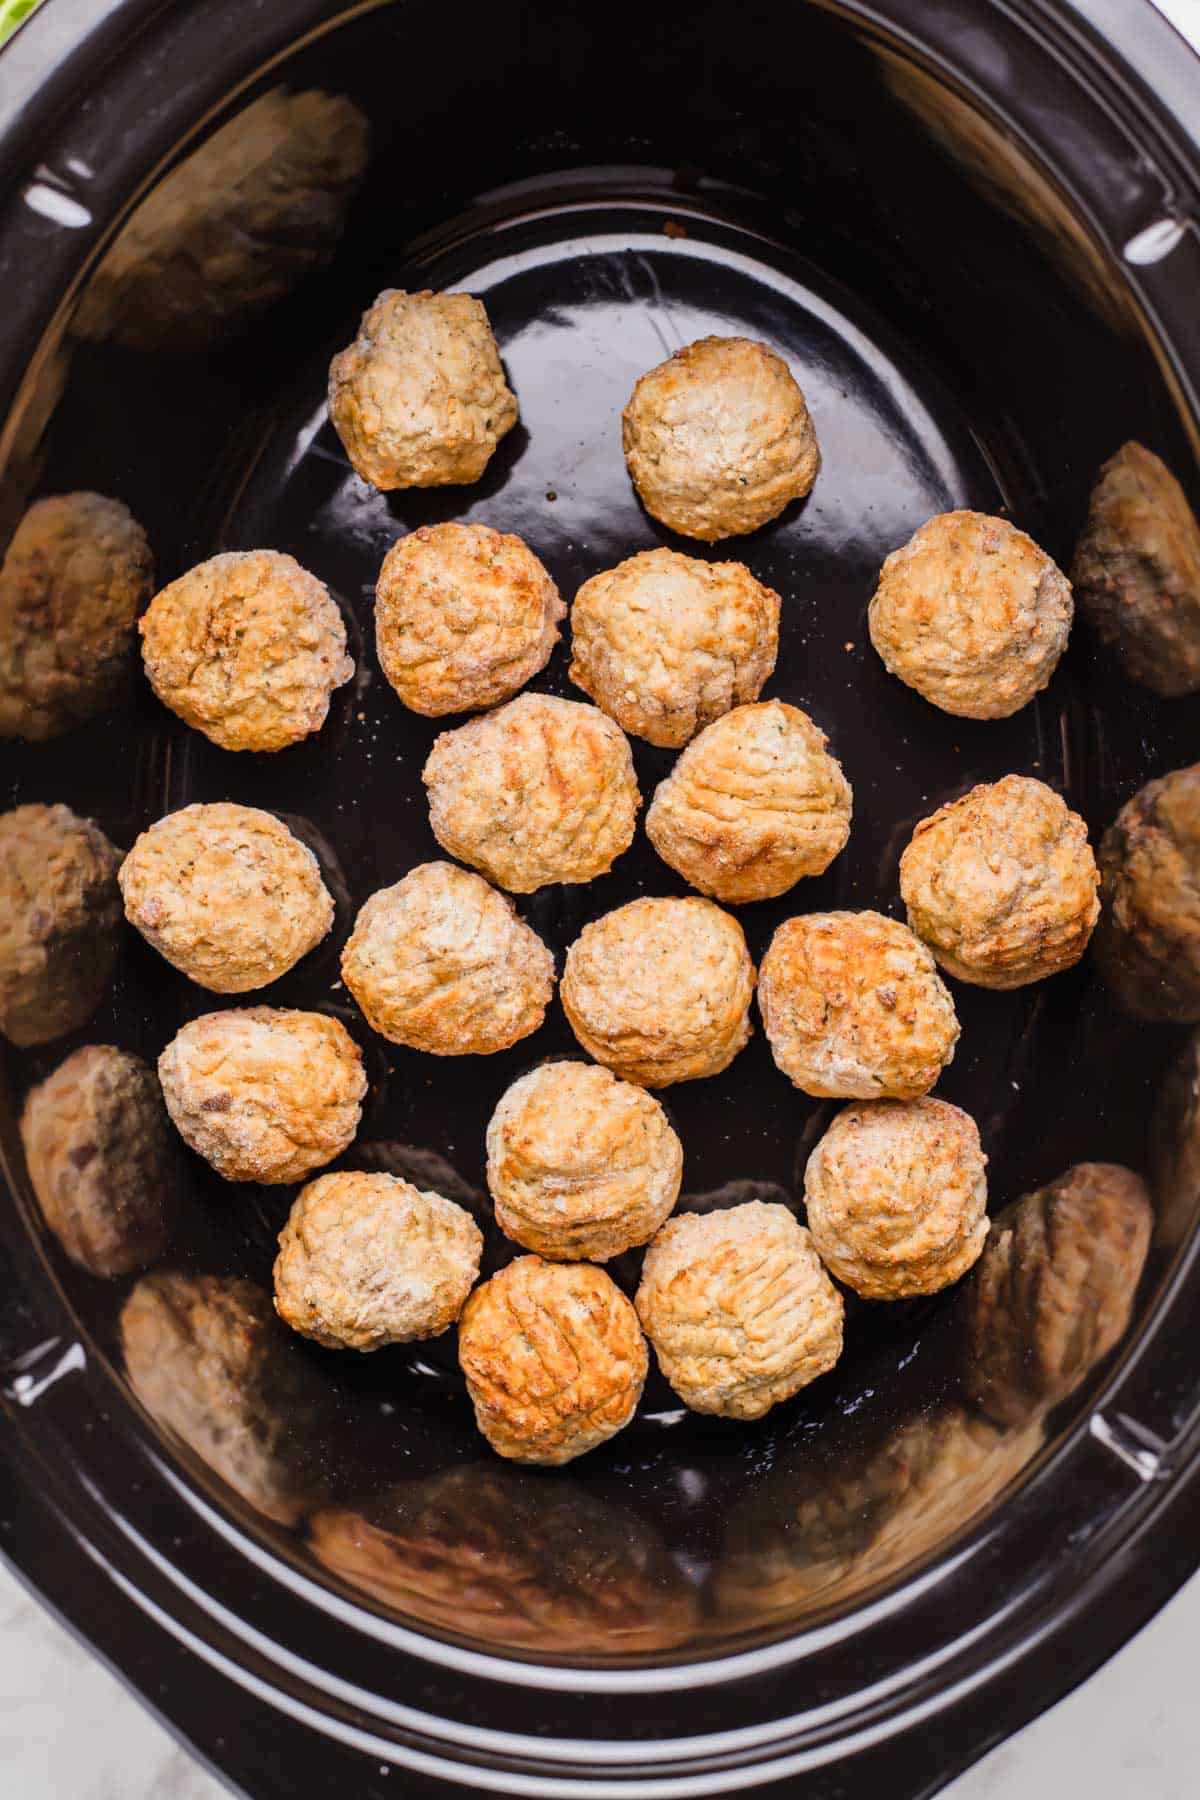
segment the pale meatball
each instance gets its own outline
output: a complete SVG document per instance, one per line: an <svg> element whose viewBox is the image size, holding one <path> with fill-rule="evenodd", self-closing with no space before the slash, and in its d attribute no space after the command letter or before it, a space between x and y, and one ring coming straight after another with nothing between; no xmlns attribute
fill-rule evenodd
<svg viewBox="0 0 1200 1800"><path fill-rule="evenodd" d="M171 1186L171 1145L161 1093L154 1073L139 1057L111 1046L89 1046L75 1052L27 1096L19 1124L30 1180L45 1221L71 1259L96 1276L111 1277L145 1267L157 1259L166 1248L166 1205Z"/></svg>
<svg viewBox="0 0 1200 1800"><path fill-rule="evenodd" d="M279 1239L280 1251L274 1267L275 1308L287 1326L327 1347L372 1352L386 1345L439 1336L456 1320L477 1277L484 1239L467 1211L434 1192L423 1192L404 1180L382 1173L342 1172L320 1176L300 1190Z"/></svg>
<svg viewBox="0 0 1200 1800"><path fill-rule="evenodd" d="M777 662L780 599L739 563L707 563L662 547L632 556L613 569L596 574L580 587L572 607L573 656L569 677L627 731L660 747L681 748L703 727L736 706L756 700Z"/></svg>
<svg viewBox="0 0 1200 1800"><path fill-rule="evenodd" d="M118 952L121 905L117 876L122 854L93 822L82 818L63 805L28 804L0 814L0 1031L19 1047L47 1042L83 1025L95 1009L109 981Z"/></svg>
<svg viewBox="0 0 1200 1800"><path fill-rule="evenodd" d="M956 511L935 516L886 559L868 613L870 639L889 671L945 712L974 719L1003 719L1017 712L1047 685L1067 644L1073 610L1071 585L1049 556L1026 535L1005 520L970 511Z"/></svg>
<svg viewBox="0 0 1200 1800"><path fill-rule="evenodd" d="M575 1036L588 1054L626 1079L650 1088L720 1074L747 1043L752 1029L749 1016L755 973L739 922L707 900L691 898L640 898L589 923L567 951L561 989L564 1010Z"/></svg>
<svg viewBox="0 0 1200 1800"><path fill-rule="evenodd" d="M776 932L759 968L758 999L775 1064L803 1092L816 1097L915 1099L930 1090L953 1057L960 1029L951 996L939 977L932 953L902 924L873 911L807 914L785 921Z"/></svg>
<svg viewBox="0 0 1200 1800"><path fill-rule="evenodd" d="M539 1028L553 993L554 963L551 951L517 913L512 903L477 875L442 861L414 867L401 881L372 895L361 909L342 955L342 976L371 1027L390 1040L435 1055L491 1054L507 1048Z"/></svg>
<svg viewBox="0 0 1200 1800"><path fill-rule="evenodd" d="M186 1024L159 1057L158 1071L168 1111L183 1140L228 1181L279 1184L299 1181L344 1151L356 1133L367 1085L360 1052L344 1026L325 1014L254 1006L206 1014Z"/></svg>
<svg viewBox="0 0 1200 1800"><path fill-rule="evenodd" d="M628 741L618 727L597 708L543 694L524 694L495 711L441 735L435 741L423 771L434 835L446 851L513 893L529 893L551 883L584 884L605 873L632 842L641 800Z"/></svg>
<svg viewBox="0 0 1200 1800"><path fill-rule="evenodd" d="M646 817L646 832L661 857L694 887L728 904L772 898L790 889L802 877L820 875L847 844L853 793L837 760L828 753L826 736L803 711L777 700L735 708L710 725L685 749L668 777L657 788Z"/></svg>
<svg viewBox="0 0 1200 1800"><path fill-rule="evenodd" d="M500 1099L487 1129L488 1180L499 1228L525 1248L552 1259L604 1262L631 1247L647 1243L675 1205L681 1182L683 1149L659 1102L642 1088L618 1079L607 1068L561 1060L541 1066L517 1080Z"/></svg>
<svg viewBox="0 0 1200 1800"><path fill-rule="evenodd" d="M1073 966L1083 956L1099 913L1097 869L1084 821L1051 789L1035 778L1011 775L995 783L980 785L919 823L900 861L900 885L911 929L926 942L943 968L957 979L990 989L1010 989L1040 980Z"/></svg>
<svg viewBox="0 0 1200 1800"><path fill-rule="evenodd" d="M958 1107L932 1097L909 1101L881 1100L853 1104L841 1110L810 1156L804 1178L809 1227L822 1260L836 1278L865 1298L890 1300L934 1293L958 1280L980 1257L989 1227L986 1215L986 1162L974 1120Z"/></svg>
<svg viewBox="0 0 1200 1800"><path fill-rule="evenodd" d="M1105 980L1124 1010L1140 1018L1181 1022L1200 1020L1200 763L1149 782L1127 802L1103 836L1099 857L1102 880L1103 914L1097 934L1097 959Z"/></svg>
<svg viewBox="0 0 1200 1800"><path fill-rule="evenodd" d="M382 670L403 704L426 716L486 709L510 698L546 665L559 637L558 624L567 611L552 577L522 539L476 524L450 522L422 527L399 540L387 553L376 589L376 644Z"/></svg>
<svg viewBox="0 0 1200 1800"><path fill-rule="evenodd" d="M144 668L157 697L183 720L225 750L278 751L319 730L327 716L332 692L354 676L342 615L325 586L290 556L273 550L221 553L187 572L156 595L140 623Z"/></svg>
<svg viewBox="0 0 1200 1800"><path fill-rule="evenodd" d="M477 483L502 437L516 424L519 408L506 380L483 302L468 294L384 290L364 314L355 341L332 360L329 375L330 418L358 475L381 490Z"/></svg>
<svg viewBox="0 0 1200 1800"><path fill-rule="evenodd" d="M459 1355L479 1429L500 1456L523 1463L559 1466L599 1446L628 1424L636 1409L647 1371L647 1350L634 1307L603 1271L587 1263L556 1263L531 1254L517 1259L474 1291L461 1314L458 1336Z"/></svg>
<svg viewBox="0 0 1200 1800"><path fill-rule="evenodd" d="M45 741L102 714L125 696L136 661L136 619L153 592L153 560L145 533L123 504L95 493L79 492L39 500L26 512L17 527L0 568L0 736Z"/></svg>
<svg viewBox="0 0 1200 1800"><path fill-rule="evenodd" d="M637 1312L667 1382L691 1410L744 1420L755 1420L835 1366L843 1346L843 1301L822 1267L810 1234L786 1207L754 1201L722 1211L682 1214L664 1224L647 1252L636 1300Z"/></svg>
<svg viewBox="0 0 1200 1800"><path fill-rule="evenodd" d="M1090 498L1087 520L1076 549L1071 575L1080 609L1132 678L1165 697L1189 694L1200 688L1200 524L1177 480L1157 456L1142 445L1131 440L1103 465Z"/></svg>
<svg viewBox="0 0 1200 1800"><path fill-rule="evenodd" d="M707 337L683 348L639 379L623 414L623 444L630 473L646 511L670 529L709 542L754 531L811 490L821 464L816 434L803 394L782 358L762 343L744 338Z"/></svg>
<svg viewBox="0 0 1200 1800"><path fill-rule="evenodd" d="M166 960L198 984L216 993L240 993L275 981L323 939L331 927L334 909L315 855L272 814L233 802L190 805L155 822L137 839L118 873L127 919Z"/></svg>

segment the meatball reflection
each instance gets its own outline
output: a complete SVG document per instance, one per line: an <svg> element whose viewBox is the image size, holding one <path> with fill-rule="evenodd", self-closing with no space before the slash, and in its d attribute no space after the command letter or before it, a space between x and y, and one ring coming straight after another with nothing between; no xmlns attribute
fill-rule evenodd
<svg viewBox="0 0 1200 1800"><path fill-rule="evenodd" d="M1095 944L1100 971L1121 1008L1136 1018L1182 1022L1200 1019L1200 763L1149 782L1127 802L1105 834L1099 852L1102 909Z"/></svg>
<svg viewBox="0 0 1200 1800"><path fill-rule="evenodd" d="M109 981L118 951L121 907L117 876L122 854L92 821L79 817L66 806L31 804L0 814L0 1031L19 1047L48 1042L83 1025L94 1011Z"/></svg>

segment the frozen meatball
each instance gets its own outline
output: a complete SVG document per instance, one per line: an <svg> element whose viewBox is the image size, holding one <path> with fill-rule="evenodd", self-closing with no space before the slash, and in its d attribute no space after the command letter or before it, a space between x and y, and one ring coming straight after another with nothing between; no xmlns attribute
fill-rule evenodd
<svg viewBox="0 0 1200 1800"><path fill-rule="evenodd" d="M384 290L364 314L355 341L332 360L329 376L329 414L354 468L364 480L383 490L477 483L501 439L517 421L519 407L507 383L483 302L468 294Z"/></svg>
<svg viewBox="0 0 1200 1800"><path fill-rule="evenodd" d="M833 1367L842 1352L844 1303L821 1264L810 1235L785 1206L751 1202L722 1211L682 1214L664 1224L647 1252L636 1300L638 1314L668 1384L691 1410L745 1420L757 1419Z"/></svg>
<svg viewBox="0 0 1200 1800"><path fill-rule="evenodd" d="M1072 966L1083 956L1099 912L1097 870L1084 821L1051 789L1035 778L1011 775L995 783L980 785L919 823L900 861L900 885L911 929L928 944L941 966L955 978L987 988L1008 989L1038 981Z"/></svg>
<svg viewBox="0 0 1200 1800"><path fill-rule="evenodd" d="M1005 718L1017 712L1047 685L1067 644L1073 610L1071 585L1049 556L1008 521L968 510L936 515L886 559L867 616L872 643L890 672L948 714L977 719Z"/></svg>
<svg viewBox="0 0 1200 1800"><path fill-rule="evenodd" d="M122 503L88 491L40 499L21 518L0 568L0 736L39 741L52 738L107 711L124 697L136 662L136 619L153 591L153 560L144 531Z"/></svg>
<svg viewBox="0 0 1200 1800"><path fill-rule="evenodd" d="M516 1081L501 1098L487 1129L488 1182L500 1228L522 1246L551 1259L606 1261L631 1247L647 1243L670 1212L680 1191L683 1149L659 1102L642 1088L616 1078L609 1070L569 1060L545 1064Z"/></svg>
<svg viewBox="0 0 1200 1800"><path fill-rule="evenodd" d="M882 1100L851 1104L841 1111L809 1157L804 1183L808 1220L819 1254L834 1276L865 1298L892 1300L933 1293L958 1280L979 1258L987 1235L985 1158L974 1119L957 1107L932 1097L908 1101Z"/></svg>
<svg viewBox="0 0 1200 1800"><path fill-rule="evenodd" d="M1097 957L1104 979L1124 1010L1140 1018L1181 1022L1200 1020L1200 763L1149 782L1126 803L1104 835L1100 848L1103 912L1097 936Z"/></svg>
<svg viewBox="0 0 1200 1800"><path fill-rule="evenodd" d="M559 637L558 624L567 611L554 582L540 561L519 537L500 533L483 525L450 522L422 527L399 540L387 554L377 585L375 617L377 653L385 675L404 705L426 716L480 710L509 699L545 666Z"/></svg>
<svg viewBox="0 0 1200 1800"><path fill-rule="evenodd" d="M89 1046L74 1053L26 1097L20 1127L30 1181L47 1224L72 1260L96 1276L111 1277L146 1267L162 1254L166 1245L166 1211L171 1184L171 1146L161 1093L154 1073L140 1058L111 1046Z"/></svg>
<svg viewBox="0 0 1200 1800"><path fill-rule="evenodd" d="M473 1219L463 1209L435 1192L422 1192L408 1182L382 1173L342 1172L320 1176L300 1191L279 1239L280 1250L274 1269L275 1307L281 1318L294 1330L326 1346L372 1352L385 1345L439 1336L456 1320L478 1276L483 1238Z"/></svg>
<svg viewBox="0 0 1200 1800"><path fill-rule="evenodd" d="M30 804L0 814L0 1031L19 1047L47 1042L83 1025L95 1009L109 981L118 951L121 907L117 876L122 855L97 826L61 805Z"/></svg>
<svg viewBox="0 0 1200 1800"><path fill-rule="evenodd" d="M636 1408L647 1371L647 1347L632 1305L603 1271L587 1263L557 1263L532 1254L518 1258L474 1291L461 1314L458 1337L459 1353L478 1427L498 1455L522 1463L561 1465L600 1445L628 1424Z"/></svg>
<svg viewBox="0 0 1200 1800"><path fill-rule="evenodd" d="M572 608L573 656L569 677L627 731L661 747L679 748L704 726L736 706L756 700L776 663L780 598L739 563L707 563L661 547L634 555L613 569L596 574L579 589Z"/></svg>
<svg viewBox="0 0 1200 1800"><path fill-rule="evenodd" d="M903 924L872 911L801 915L784 922L774 935L760 968L758 995L766 1033L776 1064L802 1092L818 1097L914 1099L930 1090L953 1057L960 1029L951 996L938 975L933 955Z"/></svg>
<svg viewBox="0 0 1200 1800"><path fill-rule="evenodd" d="M749 1013L756 975L739 922L707 900L691 898L640 898L589 923L567 952L561 988L563 1006L574 1034L588 1054L626 1079L650 1088L718 1074L730 1064L752 1034Z"/></svg>
<svg viewBox="0 0 1200 1800"><path fill-rule="evenodd" d="M825 734L799 709L775 700L736 708L711 724L689 745L655 793L646 818L646 832L661 857L697 889L729 904L777 897L803 877L822 874L849 838L852 794L839 763L827 752Z"/></svg>
<svg viewBox="0 0 1200 1800"><path fill-rule="evenodd" d="M1087 521L1076 549L1072 578L1080 609L1132 678L1165 697L1186 694L1200 690L1200 526L1180 485L1159 458L1141 444L1130 441L1103 465L1090 498Z"/></svg>
<svg viewBox="0 0 1200 1800"><path fill-rule="evenodd" d="M290 556L273 550L221 553L189 571L158 593L140 623L145 672L159 699L187 723L227 750L278 751L319 730L327 716L332 692L354 676L341 613L325 586Z"/></svg>
<svg viewBox="0 0 1200 1800"><path fill-rule="evenodd" d="M597 708L539 693L522 695L501 708L437 737L423 770L433 832L442 847L498 885L516 893L528 893L552 883L583 884L606 872L632 842L641 801L628 742L618 727Z"/></svg>
<svg viewBox="0 0 1200 1800"><path fill-rule="evenodd" d="M623 444L630 473L647 512L672 530L708 542L754 531L811 490L821 464L816 435L803 394L782 358L762 343L744 338L708 337L684 347L639 379L623 415Z"/></svg>
<svg viewBox="0 0 1200 1800"><path fill-rule="evenodd" d="M414 867L400 882L371 896L361 909L342 955L342 976L371 1027L390 1040L436 1055L490 1054L507 1048L539 1028L554 990L553 954L506 899L477 875L442 861Z"/></svg>
<svg viewBox="0 0 1200 1800"><path fill-rule="evenodd" d="M275 815L233 802L190 805L157 821L138 837L118 873L127 919L166 960L198 984L216 993L241 993L276 980L325 937L333 921L333 905L315 856Z"/></svg>
<svg viewBox="0 0 1200 1800"><path fill-rule="evenodd" d="M226 1180L279 1184L299 1181L346 1149L356 1133L367 1086L360 1051L339 1021L320 1013L259 1007L210 1012L186 1024L159 1057L158 1071L169 1115L184 1140Z"/></svg>

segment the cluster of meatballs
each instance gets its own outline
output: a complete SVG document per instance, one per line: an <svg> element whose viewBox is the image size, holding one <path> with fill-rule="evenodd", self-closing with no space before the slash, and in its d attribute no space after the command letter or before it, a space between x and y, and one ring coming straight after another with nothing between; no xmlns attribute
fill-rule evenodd
<svg viewBox="0 0 1200 1800"><path fill-rule="evenodd" d="M318 1173L353 1143L367 1086L359 1046L335 1017L250 1003L206 1013L186 1024L160 1056L156 1084L179 1136L229 1182L304 1183L279 1240L274 1304L290 1327L324 1345L364 1352L457 1329L460 1360L480 1429L503 1458L559 1465L607 1440L633 1417L653 1347L663 1375L688 1408L753 1420L833 1367L843 1348L843 1286L872 1301L935 1293L979 1259L988 1233L986 1160L974 1120L931 1092L954 1053L960 1029L948 977L985 988L1017 988L1064 971L1082 957L1099 915L1099 874L1083 821L1043 782L1017 773L969 791L918 822L899 865L907 923L874 911L799 912L779 926L756 973L734 906L782 895L829 868L851 834L852 790L820 727L800 708L760 696L775 666L781 599L745 566L658 547L592 576L574 596L570 677L587 702L524 691L552 655L567 609L549 572L519 536L450 521L402 536L379 573L374 623L380 666L402 704L425 716L475 715L437 736L423 771L433 833L448 859L424 863L365 900L341 954L342 979L374 1032L432 1056L492 1055L533 1034L554 998L555 958L509 897L602 876L631 845L642 805L628 735L680 753L645 811L649 841L694 894L638 899L588 922L567 951L558 996L585 1060L551 1060L519 1077L500 1098L487 1129L487 1178L498 1227L525 1253L479 1285L483 1236L457 1201L387 1172ZM330 932L335 910L314 852L272 813L229 802L188 806L150 825L124 858L95 827L62 808L24 807L0 817L7 945L0 944L0 1026L18 1044L66 1030L54 1007L82 1003L57 966L72 950L70 922L127 919L166 960L208 993L248 995L286 973ZM217 555L158 591L138 622L144 669L159 700L225 750L277 752L319 730L353 667L340 608L323 583L288 555L265 550ZM1067 642L1072 585L1033 540L1004 520L960 510L933 518L885 562L869 612L870 637L888 669L944 712L981 720L1010 716L1046 685ZM803 393L780 356L747 338L709 338L684 348L638 381L623 417L625 459L647 513L677 533L709 544L756 529L813 487L821 460ZM382 490L476 482L518 413L482 303L470 295L383 292L329 372L330 416L356 472ZM802 1094L846 1100L806 1166L804 1227L787 1206L758 1201L677 1216L684 1149L655 1090L721 1073L748 1043L754 994L775 1064ZM48 1121L70 1106L110 1119L156 1090L153 1073L90 1050L62 1092L69 1063L29 1098L24 1129L38 1195L68 1251L97 1268L135 1267L162 1234L161 1218L127 1218L117 1246L88 1228L46 1150ZM0 604L38 606L49 556L74 571L89 518L110 564L101 592L110 637L135 617L150 585L148 557L126 519L79 496L24 528L47 537L40 561L19 535L0 574ZM69 666L51 654L12 675L59 708L78 711ZM647 1246L633 1302L601 1265Z"/></svg>

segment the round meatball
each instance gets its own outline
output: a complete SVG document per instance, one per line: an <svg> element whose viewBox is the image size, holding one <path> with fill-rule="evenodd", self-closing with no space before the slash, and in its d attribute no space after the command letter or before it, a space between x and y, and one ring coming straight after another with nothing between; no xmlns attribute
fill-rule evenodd
<svg viewBox="0 0 1200 1800"><path fill-rule="evenodd" d="M915 1099L930 1090L953 1057L960 1030L954 1006L929 950L903 925L874 911L807 914L784 922L776 932L761 964L757 996L775 1063L801 1091L816 1097Z"/></svg>
<svg viewBox="0 0 1200 1800"><path fill-rule="evenodd" d="M1200 690L1200 525L1176 479L1157 456L1142 445L1131 440L1103 465L1090 498L1087 522L1076 548L1072 579L1081 610L1132 678L1163 696L1179 696Z"/></svg>
<svg viewBox="0 0 1200 1800"><path fill-rule="evenodd" d="M684 347L639 379L623 414L623 444L628 467L642 503L653 517L680 534L710 542L757 529L811 490L821 464L816 434L803 394L782 358L762 343L745 338L708 337Z"/></svg>
<svg viewBox="0 0 1200 1800"><path fill-rule="evenodd" d="M47 1042L83 1025L92 1014L108 984L118 951L121 905L117 874L122 855L96 825L61 805L30 804L0 814L0 1031L19 1047Z"/></svg>
<svg viewBox="0 0 1200 1800"><path fill-rule="evenodd" d="M436 1055L490 1054L505 1049L539 1028L554 990L553 954L517 913L511 902L475 874L440 861L414 867L400 882L371 896L361 909L342 955L342 976L371 1027L390 1040Z"/></svg>
<svg viewBox="0 0 1200 1800"><path fill-rule="evenodd" d="M570 1461L606 1441L630 1422L640 1397L647 1370L647 1349L633 1306L603 1271L586 1263L556 1263L529 1254L517 1259L474 1291L462 1312L458 1335L459 1355L479 1429L498 1454L513 1461L554 1466Z"/></svg>
<svg viewBox="0 0 1200 1800"><path fill-rule="evenodd" d="M321 729L334 691L354 676L341 613L325 586L290 556L273 550L221 553L189 571L158 593L140 622L145 672L158 698L188 724L226 750L278 751Z"/></svg>
<svg viewBox="0 0 1200 1800"><path fill-rule="evenodd" d="M718 1074L730 1064L752 1034L749 1013L756 975L739 922L707 900L691 898L640 898L589 923L567 952L560 991L564 1010L575 1036L588 1054L626 1079L650 1088Z"/></svg>
<svg viewBox="0 0 1200 1800"><path fill-rule="evenodd" d="M107 711L124 697L135 663L136 619L153 591L153 560L145 533L122 503L87 491L41 499L26 512L17 527L0 568L0 736L43 742Z"/></svg>
<svg viewBox="0 0 1200 1800"><path fill-rule="evenodd" d="M159 820L138 837L118 873L127 919L166 960L202 987L217 993L242 993L276 980L325 937L333 921L333 905L314 854L273 814L234 803L193 804Z"/></svg>
<svg viewBox="0 0 1200 1800"><path fill-rule="evenodd" d="M986 988L1007 989L1038 981L1073 966L1083 956L1099 913L1097 868L1083 820L1051 789L1035 778L1011 775L995 783L980 785L919 823L900 861L900 885L911 929L928 944L941 966L955 978Z"/></svg>
<svg viewBox="0 0 1200 1800"><path fill-rule="evenodd" d="M165 1111L156 1075L140 1058L112 1046L89 1046L75 1052L27 1096L19 1124L30 1181L45 1221L72 1260L96 1276L109 1277L140 1269L155 1261L166 1248L166 1204L171 1185L171 1151Z"/></svg>
<svg viewBox="0 0 1200 1800"><path fill-rule="evenodd" d="M381 490L475 483L480 479L499 442L518 420L518 406L506 380L483 302L468 294L384 290L363 315L356 339L330 363L329 416L358 475Z"/></svg>
<svg viewBox="0 0 1200 1800"><path fill-rule="evenodd" d="M668 777L657 788L646 817L646 832L661 857L696 888L728 904L772 898L788 890L802 877L822 874L849 838L852 794L839 763L826 751L827 738L803 711L777 700L735 708L710 725L686 748Z"/></svg>
<svg viewBox="0 0 1200 1800"><path fill-rule="evenodd" d="M550 1259L604 1261L649 1240L670 1212L679 1194L683 1161L681 1144L658 1101L642 1088L618 1079L606 1069L569 1060L545 1064L517 1080L500 1099L487 1129L488 1182L501 1230L524 1247Z"/></svg>
<svg viewBox="0 0 1200 1800"><path fill-rule="evenodd" d="M985 1157L974 1120L960 1108L935 1098L879 1100L848 1105L839 1113L810 1156L804 1178L809 1227L821 1257L834 1276L865 1298L891 1300L936 1292L959 1279L979 1258L987 1235Z"/></svg>
<svg viewBox="0 0 1200 1800"><path fill-rule="evenodd" d="M383 1173L341 1172L321 1176L300 1190L279 1239L280 1250L274 1268L275 1308L287 1326L327 1347L372 1352L385 1345L438 1336L456 1320L478 1276L483 1238L470 1214L435 1192L423 1192L406 1181Z"/></svg>
<svg viewBox="0 0 1200 1800"><path fill-rule="evenodd" d="M483 525L449 522L421 528L396 542L386 556L376 590L376 643L382 670L404 705L428 717L483 709L509 699L545 666L559 637L558 624L567 610L548 571L519 537L500 533Z"/></svg>
<svg viewBox="0 0 1200 1800"><path fill-rule="evenodd" d="M1047 685L1067 644L1073 613L1071 585L1049 556L1026 535L1004 520L968 510L936 515L886 559L867 617L872 643L890 672L948 714L977 719L1007 718L1018 711Z"/></svg>
<svg viewBox="0 0 1200 1800"><path fill-rule="evenodd" d="M580 884L604 874L632 842L641 801L629 744L621 731L596 708L543 694L524 694L495 711L441 735L435 741L423 771L434 835L446 851L513 893L529 893L551 883Z"/></svg>
<svg viewBox="0 0 1200 1800"><path fill-rule="evenodd" d="M226 1180L280 1184L298 1181L345 1150L356 1133L367 1085L360 1051L339 1021L320 1013L252 1006L206 1014L186 1024L159 1057L158 1072L169 1115L183 1139Z"/></svg>
<svg viewBox="0 0 1200 1800"><path fill-rule="evenodd" d="M811 1237L787 1207L754 1201L722 1211L682 1214L664 1224L646 1254L635 1306L667 1382L691 1410L745 1420L756 1419L833 1367L842 1352L844 1303L823 1269Z"/></svg>
<svg viewBox="0 0 1200 1800"><path fill-rule="evenodd" d="M776 665L780 598L739 563L707 563L664 548L639 553L588 580L578 591L572 608L573 656L569 677L627 731L661 747L679 748L704 726L736 706L755 700Z"/></svg>
<svg viewBox="0 0 1200 1800"><path fill-rule="evenodd" d="M1124 1010L1140 1018L1180 1022L1200 1020L1200 763L1149 782L1126 803L1104 835L1100 848L1103 912L1097 935L1097 957L1104 979Z"/></svg>

